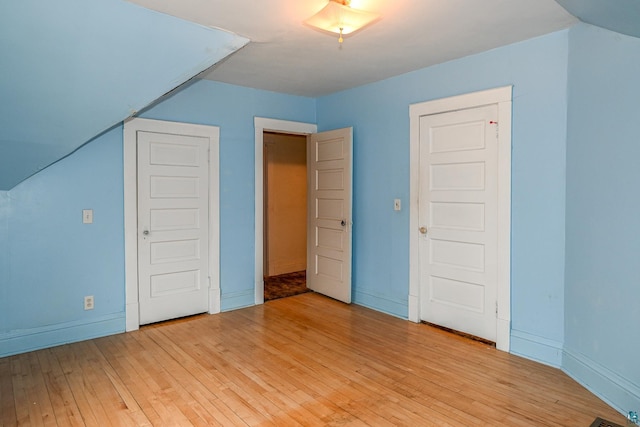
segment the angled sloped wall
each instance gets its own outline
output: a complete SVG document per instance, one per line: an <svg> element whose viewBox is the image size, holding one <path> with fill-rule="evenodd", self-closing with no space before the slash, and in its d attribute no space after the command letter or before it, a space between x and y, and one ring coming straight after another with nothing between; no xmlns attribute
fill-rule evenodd
<svg viewBox="0 0 640 427"><path fill-rule="evenodd" d="M246 44L246 39L223 31L204 27L119 0L57 0L22 0L2 3L0 7L0 68L3 74L0 83L0 190L8 190L23 180L72 152L92 138L113 126Z"/></svg>
<svg viewBox="0 0 640 427"><path fill-rule="evenodd" d="M556 0L556 2L566 9L570 13L584 22L626 35L640 37L640 0L619 0L613 1L591 0Z"/></svg>

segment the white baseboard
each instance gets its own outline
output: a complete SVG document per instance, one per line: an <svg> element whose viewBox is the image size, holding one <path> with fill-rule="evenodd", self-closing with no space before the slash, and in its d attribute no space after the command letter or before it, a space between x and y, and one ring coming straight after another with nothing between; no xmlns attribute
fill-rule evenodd
<svg viewBox="0 0 640 427"><path fill-rule="evenodd" d="M506 352L510 352L511 344L511 322L508 320L497 318L496 320L497 322L496 327L497 331L496 344L496 349Z"/></svg>
<svg viewBox="0 0 640 427"><path fill-rule="evenodd" d="M420 305L419 296L415 295L409 295L408 300L408 320L415 323L420 323L419 303Z"/></svg>
<svg viewBox="0 0 640 427"><path fill-rule="evenodd" d="M139 304L137 301L133 303L126 303L126 331L128 332L140 329L139 328Z"/></svg>
<svg viewBox="0 0 640 427"><path fill-rule="evenodd" d="M209 314L216 314L220 313L221 309L221 305L220 288L209 288Z"/></svg>

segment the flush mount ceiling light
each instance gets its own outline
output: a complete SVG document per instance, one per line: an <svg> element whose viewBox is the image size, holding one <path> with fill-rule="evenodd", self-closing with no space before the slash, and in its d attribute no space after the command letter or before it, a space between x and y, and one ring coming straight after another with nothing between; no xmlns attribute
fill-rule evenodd
<svg viewBox="0 0 640 427"><path fill-rule="evenodd" d="M339 34L339 43L343 42L343 36L354 32L368 25L380 17L376 14L350 7L351 0L330 0L326 6L314 15L305 21L306 24L320 29L334 33Z"/></svg>

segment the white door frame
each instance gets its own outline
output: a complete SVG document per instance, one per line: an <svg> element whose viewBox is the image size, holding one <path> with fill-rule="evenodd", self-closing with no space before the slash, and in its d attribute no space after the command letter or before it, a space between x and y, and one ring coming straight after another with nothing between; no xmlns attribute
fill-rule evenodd
<svg viewBox="0 0 640 427"><path fill-rule="evenodd" d="M498 233L497 316L497 332L496 347L500 350L509 351L510 339L510 306L511 228L510 224L511 214L511 128L512 86L498 88L446 98L410 105L410 234L409 320L420 323L420 275L419 252L419 183L420 117L422 116L472 108L487 105L498 104Z"/></svg>
<svg viewBox="0 0 640 427"><path fill-rule="evenodd" d="M138 235L137 224L138 220L137 203L137 131L143 131L150 132L183 134L208 137L209 141L209 238L209 308L208 312L212 314L220 312L219 250L220 235L219 230L219 127L211 126L137 118L131 118L124 122L123 145L124 183L124 223L125 245L125 286L126 294L125 298L126 306L125 315L127 332L139 329L138 268Z"/></svg>
<svg viewBox="0 0 640 427"><path fill-rule="evenodd" d="M292 134L308 135L317 132L317 125L309 123L254 117L255 137L255 270L255 304L258 305L264 303L264 217L264 149L263 132L269 131Z"/></svg>

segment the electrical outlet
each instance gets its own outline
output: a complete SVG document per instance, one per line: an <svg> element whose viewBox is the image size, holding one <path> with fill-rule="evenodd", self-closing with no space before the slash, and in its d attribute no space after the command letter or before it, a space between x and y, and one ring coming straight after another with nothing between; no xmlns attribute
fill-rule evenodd
<svg viewBox="0 0 640 427"><path fill-rule="evenodd" d="M84 299L84 310L93 310L94 308L94 296L85 296Z"/></svg>

